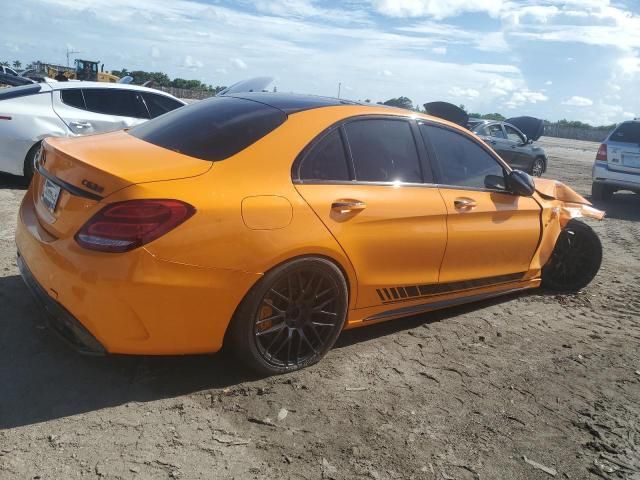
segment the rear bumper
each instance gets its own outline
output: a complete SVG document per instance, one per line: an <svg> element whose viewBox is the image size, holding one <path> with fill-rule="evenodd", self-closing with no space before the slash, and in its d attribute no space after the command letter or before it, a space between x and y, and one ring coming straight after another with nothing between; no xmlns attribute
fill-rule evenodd
<svg viewBox="0 0 640 480"><path fill-rule="evenodd" d="M74 317L61 305L50 296L46 292L38 282L33 275L26 264L22 255L18 251L17 260L17 264L21 275L25 283L37 301L47 314L48 326L63 339L68 344L81 353L100 355L105 354L106 350L102 344Z"/></svg>
<svg viewBox="0 0 640 480"><path fill-rule="evenodd" d="M43 229L35 211L32 183L21 205L16 231L16 241L23 277L52 318L51 325L76 347L91 353L104 352L118 354L166 355L216 352L221 348L226 330L237 306L251 286L260 278L259 274L178 263L156 257L142 247L123 254L112 254L89 251L78 246L72 235L56 238Z"/></svg>
<svg viewBox="0 0 640 480"><path fill-rule="evenodd" d="M609 168L606 162L599 162L597 161L594 163L592 175L594 183L602 184L621 189L626 189L634 191L640 191L640 174L614 171Z"/></svg>

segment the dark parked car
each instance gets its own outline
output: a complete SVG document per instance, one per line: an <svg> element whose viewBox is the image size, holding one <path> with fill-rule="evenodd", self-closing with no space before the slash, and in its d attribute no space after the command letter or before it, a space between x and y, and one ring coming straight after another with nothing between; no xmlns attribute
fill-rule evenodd
<svg viewBox="0 0 640 480"><path fill-rule="evenodd" d="M513 124L506 122L475 119L470 119L469 124L470 130L479 136L487 143L508 163L514 168L522 170L539 177L547 170L547 158L544 149L532 143L540 137L536 132L529 131L527 136Z"/></svg>
<svg viewBox="0 0 640 480"><path fill-rule="evenodd" d="M427 112L431 115L442 118L467 128L479 136L508 163L514 168L522 170L539 177L546 171L548 163L545 150L532 144L544 134L544 122L539 119L525 116L508 119L505 122L473 118L469 118L466 112L455 105L445 102L432 102L424 105Z"/></svg>

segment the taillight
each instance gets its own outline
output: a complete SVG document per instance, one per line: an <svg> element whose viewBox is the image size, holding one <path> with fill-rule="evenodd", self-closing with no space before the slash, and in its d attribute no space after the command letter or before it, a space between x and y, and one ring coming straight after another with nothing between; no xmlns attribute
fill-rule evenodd
<svg viewBox="0 0 640 480"><path fill-rule="evenodd" d="M607 145L605 144L601 144L597 153L596 157L596 161L607 161Z"/></svg>
<svg viewBox="0 0 640 480"><path fill-rule="evenodd" d="M158 238L178 226L192 216L196 212L194 207L182 201L160 199L146 200L133 200L113 203L105 207L92 217L80 230L75 237L78 244L88 249L106 252L124 252L137 248Z"/></svg>

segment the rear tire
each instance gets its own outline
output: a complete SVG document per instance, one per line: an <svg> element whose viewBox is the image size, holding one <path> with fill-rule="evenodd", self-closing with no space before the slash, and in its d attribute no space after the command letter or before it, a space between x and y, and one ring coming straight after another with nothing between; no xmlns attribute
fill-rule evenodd
<svg viewBox="0 0 640 480"><path fill-rule="evenodd" d="M592 199L596 201L610 201L612 198L615 191L613 187L605 185L601 183L595 183L595 181L592 185Z"/></svg>
<svg viewBox="0 0 640 480"><path fill-rule="evenodd" d="M551 290L565 292L576 292L584 288L593 280L600 268L602 260L602 245L598 236L591 227L574 219L569 221L558 237L554 250L549 260L542 270L542 286Z"/></svg>
<svg viewBox="0 0 640 480"><path fill-rule="evenodd" d="M36 157L42 146L42 142L38 142L33 145L26 155L23 167L23 174L26 181L30 183L35 171L35 161Z"/></svg>
<svg viewBox="0 0 640 480"><path fill-rule="evenodd" d="M327 259L316 257L303 257L278 266L266 274L248 293L239 306L230 325L227 338L235 355L251 368L261 373L270 375L286 373L304 368L317 363L333 346L345 323L348 305L348 291L345 279L339 268Z"/></svg>
<svg viewBox="0 0 640 480"><path fill-rule="evenodd" d="M530 172L531 175L537 177L541 177L544 172L545 172L546 168L546 163L543 157L538 157L534 159L534 160L531 167Z"/></svg>

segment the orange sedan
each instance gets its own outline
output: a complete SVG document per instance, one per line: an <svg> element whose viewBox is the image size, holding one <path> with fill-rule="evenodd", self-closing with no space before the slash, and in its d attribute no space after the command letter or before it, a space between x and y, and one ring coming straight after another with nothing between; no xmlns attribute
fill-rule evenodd
<svg viewBox="0 0 640 480"><path fill-rule="evenodd" d="M280 373L305 367L321 360L343 330L544 285L557 290L576 291L590 282L599 269L602 252L597 235L576 216L603 217L583 198L560 182L533 179L523 172L513 171L475 135L444 120L408 111L319 97L265 93L248 93L210 99L177 110L129 130L74 139L47 139L37 160L36 173L21 206L16 237L21 275L49 313L50 325L83 352L123 354L183 354L215 352L227 344L249 365L265 373Z"/></svg>

